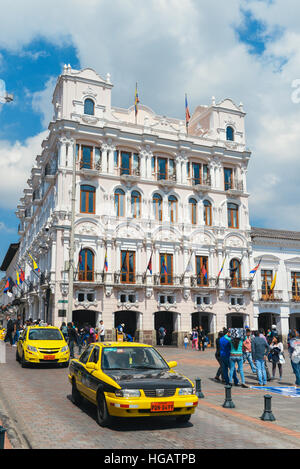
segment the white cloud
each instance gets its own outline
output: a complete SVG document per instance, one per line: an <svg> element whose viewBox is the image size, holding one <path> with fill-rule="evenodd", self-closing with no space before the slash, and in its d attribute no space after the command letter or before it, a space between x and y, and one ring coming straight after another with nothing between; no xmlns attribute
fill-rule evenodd
<svg viewBox="0 0 300 469"><path fill-rule="evenodd" d="M6 209L11 208L15 210L20 198L23 196L23 190L26 186L26 180L30 177L32 165L34 161L34 157L38 154L40 154L42 141L46 138L48 131L45 131L38 135L27 139L23 144L17 141L13 145L5 141L0 141L0 206Z"/></svg>
<svg viewBox="0 0 300 469"><path fill-rule="evenodd" d="M266 226L288 228L296 224L300 230L300 222L294 220L295 210L286 210L284 219L281 212L289 204L296 209L295 200L300 200L300 188L296 176L300 171L300 161L298 155L300 125L298 119L300 104L296 105L291 98L293 80L300 78L300 26L299 22L300 4L295 0L264 2L260 1L230 0L223 2L216 0L152 0L144 3L139 0L88 0L84 3L80 0L41 2L34 0L2 0L2 11L14 11L18 13L7 16L0 29L0 41L3 47L20 53L34 38L43 37L60 46L69 41L75 46L82 67L93 67L102 77L109 71L115 86L113 93L113 105L132 106L135 82L139 82L139 94L141 101L160 113L184 118L184 93L188 92L191 111L199 104L208 104L213 94L217 101L229 96L238 103L242 101L247 112L246 125L248 145L253 153L249 168L248 187L252 194L250 201L250 214L260 216ZM250 55L247 46L239 42L234 27L243 21L241 7L252 11L254 16L264 22L266 28L265 37L280 29L283 35L267 43L263 56ZM18 141L7 149L11 165L4 168L16 173L15 187L19 190L28 178L32 161L39 152L40 135L28 140L21 149ZM52 116L51 97L56 77L51 77L41 91L32 95L33 109L41 113L43 124L46 128ZM13 200L13 188L3 181ZM18 162L23 170L14 169L13 160ZM0 157L6 143L0 142Z"/></svg>

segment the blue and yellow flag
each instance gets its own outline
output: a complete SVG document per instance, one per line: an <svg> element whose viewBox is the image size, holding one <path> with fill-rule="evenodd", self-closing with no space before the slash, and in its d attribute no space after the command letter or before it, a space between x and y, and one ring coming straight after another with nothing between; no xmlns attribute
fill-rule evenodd
<svg viewBox="0 0 300 469"><path fill-rule="evenodd" d="M29 252L28 255L31 259L33 263L32 268L35 272L39 273L40 271L40 270L36 262L33 258Z"/></svg>

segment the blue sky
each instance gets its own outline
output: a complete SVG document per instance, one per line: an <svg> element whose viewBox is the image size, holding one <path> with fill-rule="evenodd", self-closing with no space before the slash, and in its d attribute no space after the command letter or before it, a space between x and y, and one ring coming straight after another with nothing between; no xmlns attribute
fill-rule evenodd
<svg viewBox="0 0 300 469"><path fill-rule="evenodd" d="M18 241L17 229L18 221L14 213L20 195L30 174L30 164L38 153L41 139L51 116L50 93L65 63L70 63L74 69L92 67L103 77L110 71L114 83L113 104L126 108L133 104L134 85L138 80L140 100L161 114L184 118L184 93L188 91L190 111L200 104L209 104L213 95L218 101L230 96L238 105L241 100L247 113L246 122L248 145L253 152L248 174L248 189L250 193L250 218L252 226L266 226L272 228L300 229L300 222L293 216L300 208L300 188L295 174L299 174L297 151L299 147L300 124L295 124L299 110L291 101L291 81L298 78L300 35L297 22L298 4L295 0L286 0L284 8L279 1L232 0L222 3L216 0L152 0L146 3L133 0L115 0L115 4L106 0L87 0L85 6L78 0L44 2L13 0L3 0L3 10L10 8L12 1L18 14L8 16L0 31L0 79L5 82L7 91L14 94L14 102L0 106L0 263L10 243ZM283 184L282 163L287 156L293 168L289 174L292 184ZM6 154L11 160L10 165L1 167ZM284 138L277 140L280 131Z"/></svg>

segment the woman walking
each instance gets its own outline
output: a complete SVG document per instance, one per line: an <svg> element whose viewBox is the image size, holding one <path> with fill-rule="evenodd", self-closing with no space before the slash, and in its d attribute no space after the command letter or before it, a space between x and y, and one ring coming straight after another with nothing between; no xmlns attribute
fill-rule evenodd
<svg viewBox="0 0 300 469"><path fill-rule="evenodd" d="M230 360L229 358L230 372L229 383L232 384L232 380L235 369L236 363L238 366L238 372L240 373L241 385L244 389L249 387L245 384L245 382L243 367L243 352L242 348L243 346L243 342L242 338L238 336L235 330L232 330L230 340L231 345Z"/></svg>
<svg viewBox="0 0 300 469"><path fill-rule="evenodd" d="M274 336L272 341L270 345L270 350L272 366L272 376L274 380L275 378L276 370L276 366L278 366L279 374L279 381L283 380L282 379L282 364L284 363L283 350L284 350L281 336L277 336L277 337Z"/></svg>
<svg viewBox="0 0 300 469"><path fill-rule="evenodd" d="M196 348L195 349L195 350L197 349L198 339L198 333L196 329L193 329L192 332L191 336L192 340L192 349Z"/></svg>

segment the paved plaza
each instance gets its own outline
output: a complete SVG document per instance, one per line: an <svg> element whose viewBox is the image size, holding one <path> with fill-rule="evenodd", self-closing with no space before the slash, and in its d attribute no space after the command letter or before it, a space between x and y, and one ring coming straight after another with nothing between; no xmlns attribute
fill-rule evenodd
<svg viewBox="0 0 300 469"><path fill-rule="evenodd" d="M7 430L6 448L14 448L53 449L139 449L251 449L258 448L295 449L300 447L300 398L272 393L272 411L277 421L265 422L260 419L264 409L264 396L267 390L250 388L258 384L248 365L245 365L246 383L251 387L247 389L232 387L232 398L235 405L234 409L223 409L225 397L224 385L213 380L218 366L214 356L214 349L209 349L204 352L180 349L170 347L158 348L167 360L176 360L178 364L177 370L192 379L201 378L202 391L204 396L189 423L180 425L172 419L158 418L117 421L111 428L102 428L97 425L95 407L86 401L79 409L71 401L71 388L67 379L67 370L46 367L22 369L15 359L15 349L7 346L7 364L0 364L0 420ZM275 387L294 387L294 376L286 353L286 363L283 370L283 380L280 384L277 379L270 383Z"/></svg>

